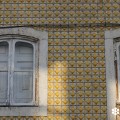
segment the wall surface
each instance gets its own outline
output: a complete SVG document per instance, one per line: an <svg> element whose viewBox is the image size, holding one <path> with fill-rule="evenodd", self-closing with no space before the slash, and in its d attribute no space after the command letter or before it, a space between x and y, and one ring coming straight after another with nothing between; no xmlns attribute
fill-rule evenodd
<svg viewBox="0 0 120 120"><path fill-rule="evenodd" d="M116 29L117 25L120 21L120 16L119 12L120 8L120 0L0 0L0 27L13 26L21 26L33 24L35 29L48 31L49 35L49 39L48 72L48 117L35 117L37 116L29 117L20 117L22 116L14 117L0 117L0 120L56 120L107 120L106 107L106 90L105 67L104 39L104 30Z"/></svg>

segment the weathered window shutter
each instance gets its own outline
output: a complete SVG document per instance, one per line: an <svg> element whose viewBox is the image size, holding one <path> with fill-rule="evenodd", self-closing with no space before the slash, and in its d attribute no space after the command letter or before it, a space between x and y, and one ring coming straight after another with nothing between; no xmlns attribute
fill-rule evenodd
<svg viewBox="0 0 120 120"><path fill-rule="evenodd" d="M19 104L19 103L23 104L24 103L28 103L28 104L32 102L33 100L33 66L34 54L33 50L34 51L32 44L27 43L23 42L16 42L15 47L14 65L14 69L13 82L13 99L14 103Z"/></svg>
<svg viewBox="0 0 120 120"><path fill-rule="evenodd" d="M8 99L7 96L8 98L8 53L9 55L8 48L8 43L6 42L0 42L0 105L6 104Z"/></svg>

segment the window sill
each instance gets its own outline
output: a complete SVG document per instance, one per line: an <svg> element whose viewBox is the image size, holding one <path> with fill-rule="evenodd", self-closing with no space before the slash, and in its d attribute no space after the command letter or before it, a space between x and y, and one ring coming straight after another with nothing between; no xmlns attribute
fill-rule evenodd
<svg viewBox="0 0 120 120"><path fill-rule="evenodd" d="M22 106L20 107L0 107L0 116L47 116L47 112L45 111L47 111L47 107L45 106L25 106L27 107Z"/></svg>

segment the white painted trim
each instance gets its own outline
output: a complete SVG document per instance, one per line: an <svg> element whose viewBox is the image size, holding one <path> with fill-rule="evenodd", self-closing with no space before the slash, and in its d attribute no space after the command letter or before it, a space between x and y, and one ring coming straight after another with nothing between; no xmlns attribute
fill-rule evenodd
<svg viewBox="0 0 120 120"><path fill-rule="evenodd" d="M46 81L47 77L47 68L48 54L48 45L47 47L48 41L46 40L41 40L39 46L40 50L39 55L39 80L40 78L39 83L39 102L41 103L39 103L41 107L43 107L46 112L47 110L47 105L46 107L47 103L47 79ZM43 114L46 115L48 114Z"/></svg>
<svg viewBox="0 0 120 120"><path fill-rule="evenodd" d="M11 69L10 71L11 67L11 51L12 47L11 42L6 40L9 44L8 48L9 46L8 51L9 49L8 53L9 52L8 56L9 54L8 63L8 88L7 93L8 91L7 98L7 102L10 103L10 78L11 80L10 75L10 73Z"/></svg>
<svg viewBox="0 0 120 120"><path fill-rule="evenodd" d="M114 39L120 37L120 29L116 29L116 30L105 31L105 52L106 68L106 74L107 90L107 120L116 120L116 116L112 114L112 109L116 107L117 98L115 97L117 97L116 94L117 90L116 92L116 82L115 73L114 58L114 44L113 46Z"/></svg>
<svg viewBox="0 0 120 120"><path fill-rule="evenodd" d="M47 32L46 31L42 31L34 30L33 28L23 27L20 27L16 28L8 28L0 29L0 35L4 35L8 34L6 35L11 34L12 35L17 34L15 35L19 34L17 35L23 35L27 36L31 37L29 36L36 38L40 40L48 40Z"/></svg>
<svg viewBox="0 0 120 120"><path fill-rule="evenodd" d="M15 51L14 42L11 38L10 42L11 44L10 58L10 65L11 63L10 68L10 81L9 79L10 87L9 85L10 89L9 92L10 96L9 94L10 98L10 104L12 104L13 96L13 78L14 64L14 53Z"/></svg>
<svg viewBox="0 0 120 120"><path fill-rule="evenodd" d="M3 105L7 105L8 102L9 104L9 79L10 67L10 42L6 40L1 40L0 42L4 42L8 43L8 78L7 91L7 98L5 102L1 103L0 102L1 107Z"/></svg>
<svg viewBox="0 0 120 120"><path fill-rule="evenodd" d="M45 106L41 106L39 107L0 107L0 116L47 116L46 109L46 107Z"/></svg>
<svg viewBox="0 0 120 120"><path fill-rule="evenodd" d="M115 75L114 64L114 60L113 47L113 43L112 39L108 39L106 40L105 41L105 50L106 66L106 75L107 91L107 118L108 116L107 120L115 120L115 117L112 113L112 109L116 107L116 86Z"/></svg>
<svg viewBox="0 0 120 120"><path fill-rule="evenodd" d="M116 30L105 31L105 39L112 39L120 37L120 29L116 29Z"/></svg>
<svg viewBox="0 0 120 120"><path fill-rule="evenodd" d="M39 104L38 106L34 106L26 107L28 106L16 107L13 106L9 107L0 107L0 116L47 116L47 65L48 59L47 61L48 53L48 33L44 31L38 31L31 28L24 28L19 27L21 28L12 28L0 29L0 37L1 35L0 41L3 40L10 39L14 39L18 38L24 40L37 42L37 44L39 44L39 77ZM22 39L23 38L25 39Z"/></svg>
<svg viewBox="0 0 120 120"><path fill-rule="evenodd" d="M120 48L120 43L119 41L116 45L117 58L117 64L118 76L118 98L117 102L120 102L120 73L119 75L120 71L120 53L119 46Z"/></svg>
<svg viewBox="0 0 120 120"><path fill-rule="evenodd" d="M12 72L16 71L15 70L15 66L14 68L15 64L15 60L14 62L15 58L15 46L16 42L23 42L31 44L33 47L33 57L34 55L33 60L33 100L29 103L18 103L14 102L13 96L14 94L13 93L13 72L12 74L11 81L11 85L9 86L12 86L11 89L11 95L9 96L12 96L10 100L10 105L19 105L17 106L22 105L22 106L27 105L35 105L35 43L24 40L19 40L15 39L11 42L13 42L12 47L13 49L11 53L12 55L12 62L11 60L12 66Z"/></svg>

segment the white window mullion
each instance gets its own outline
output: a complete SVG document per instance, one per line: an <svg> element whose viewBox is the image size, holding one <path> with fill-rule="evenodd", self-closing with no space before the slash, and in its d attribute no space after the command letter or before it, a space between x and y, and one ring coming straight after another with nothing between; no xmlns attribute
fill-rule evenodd
<svg viewBox="0 0 120 120"><path fill-rule="evenodd" d="M9 88L10 92L9 91L10 95L10 105L13 105L13 79L14 65L14 56L15 48L15 44L14 40L11 40L10 44L11 42L11 46L9 47L11 47L10 54L11 58L10 56L10 79L9 83L10 89Z"/></svg>
<svg viewBox="0 0 120 120"><path fill-rule="evenodd" d="M8 88L7 93L8 91L7 96L7 105L10 105L10 88L12 87L10 87L11 73L11 56L12 58L11 53L11 49L12 47L11 40L8 41L9 45L9 51L8 64Z"/></svg>
<svg viewBox="0 0 120 120"><path fill-rule="evenodd" d="M32 43L33 47L33 74L32 72L33 76L33 99L32 104L35 105L36 104L35 101L35 85L36 81L35 76L35 68L36 70L35 65L35 45L33 44Z"/></svg>

